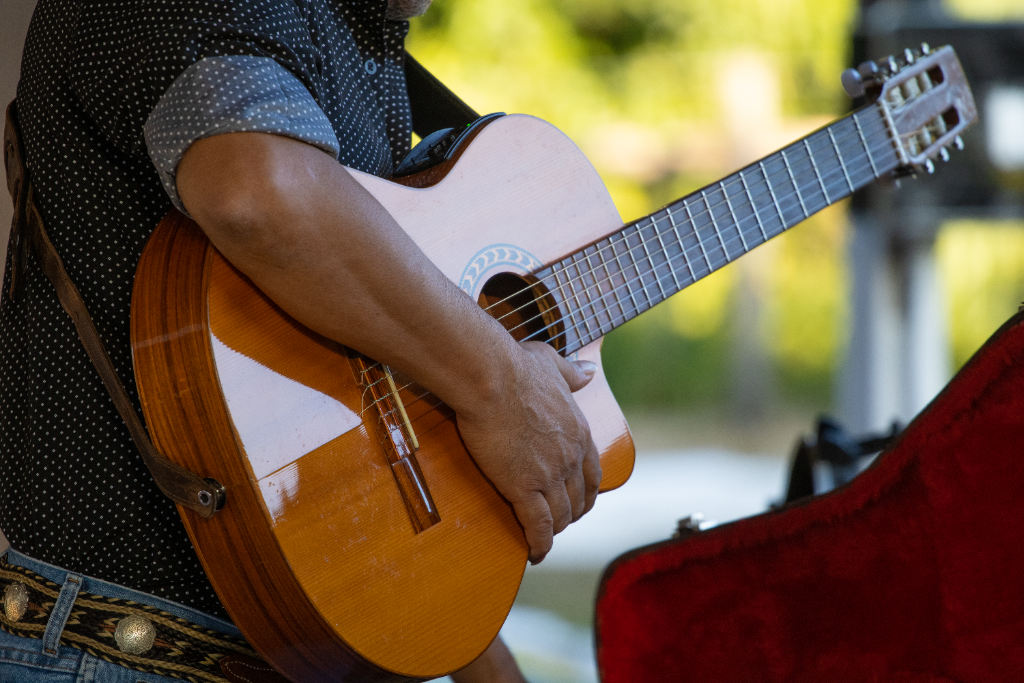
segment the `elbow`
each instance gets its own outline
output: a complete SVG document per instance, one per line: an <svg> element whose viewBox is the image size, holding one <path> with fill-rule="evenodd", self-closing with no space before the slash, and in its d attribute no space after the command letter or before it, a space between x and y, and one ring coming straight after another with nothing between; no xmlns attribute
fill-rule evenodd
<svg viewBox="0 0 1024 683"><path fill-rule="evenodd" d="M274 136L258 134L229 134L196 141L183 157L178 172L178 191L185 206L216 247L230 260L243 267L246 262L256 261L283 268L293 250L290 246L303 239L297 232L307 223L297 186L302 186L301 170L273 150L278 140L265 140Z"/></svg>

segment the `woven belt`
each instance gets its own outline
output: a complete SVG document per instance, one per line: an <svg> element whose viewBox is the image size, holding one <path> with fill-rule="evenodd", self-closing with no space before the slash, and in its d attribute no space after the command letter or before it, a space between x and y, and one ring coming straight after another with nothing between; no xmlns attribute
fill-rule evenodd
<svg viewBox="0 0 1024 683"><path fill-rule="evenodd" d="M134 601L83 593L78 594L59 640L60 644L78 649L105 660L137 671L199 683L230 683L233 677L226 676L219 662L226 657L258 661L258 656L243 639L196 625L162 610ZM9 564L6 559L0 559L0 587L3 591L3 608L0 612L0 628L15 636L42 639L51 613L61 592L61 586L27 569Z"/></svg>

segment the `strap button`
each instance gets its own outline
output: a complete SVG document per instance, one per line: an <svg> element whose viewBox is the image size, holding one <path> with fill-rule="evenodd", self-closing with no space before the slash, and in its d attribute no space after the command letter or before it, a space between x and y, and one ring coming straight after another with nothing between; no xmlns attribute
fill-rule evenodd
<svg viewBox="0 0 1024 683"><path fill-rule="evenodd" d="M114 635L119 649L126 654L141 655L151 649L155 641L156 631L150 620L138 615L131 615L120 620L117 625Z"/></svg>

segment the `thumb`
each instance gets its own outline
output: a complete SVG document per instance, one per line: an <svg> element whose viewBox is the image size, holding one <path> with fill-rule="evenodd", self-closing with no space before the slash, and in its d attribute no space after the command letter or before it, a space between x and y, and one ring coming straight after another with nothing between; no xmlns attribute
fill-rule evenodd
<svg viewBox="0 0 1024 683"><path fill-rule="evenodd" d="M595 375L597 371L597 367L596 363L589 361L571 361L557 355L557 362L558 368L563 378L569 386L570 391L574 392L578 391L587 385Z"/></svg>

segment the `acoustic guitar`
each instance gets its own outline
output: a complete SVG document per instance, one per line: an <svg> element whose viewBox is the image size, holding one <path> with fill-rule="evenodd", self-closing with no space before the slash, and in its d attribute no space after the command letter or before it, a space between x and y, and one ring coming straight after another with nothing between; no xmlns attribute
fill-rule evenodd
<svg viewBox="0 0 1024 683"><path fill-rule="evenodd" d="M173 212L155 229L137 268L131 315L135 371L146 419L156 445L168 458L225 486L227 506L209 520L180 508L182 519L214 587L233 619L264 658L292 681L394 681L440 677L473 661L496 636L514 600L527 562L527 544L511 508L479 471L461 441L451 409L399 373L314 333L292 320L217 252L193 222ZM922 49L865 66L857 78L871 103L773 154L648 216L624 225L598 174L574 144L549 124L522 114L489 118L441 146L440 164L394 181L349 171L383 205L437 266L518 338L543 340L566 356L599 362L601 336L875 179L933 169L933 163L977 116L971 93L952 48ZM601 372L575 398L590 422L604 473L602 492L622 485L631 474L634 452L627 426Z"/></svg>

